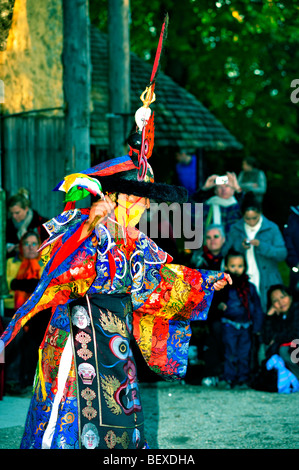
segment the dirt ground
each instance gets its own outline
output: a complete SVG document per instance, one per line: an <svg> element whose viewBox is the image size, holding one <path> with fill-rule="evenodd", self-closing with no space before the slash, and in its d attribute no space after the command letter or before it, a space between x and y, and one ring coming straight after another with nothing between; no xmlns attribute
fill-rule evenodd
<svg viewBox="0 0 299 470"><path fill-rule="evenodd" d="M197 385L164 382L160 381L155 383L141 383L141 390L145 419L146 436L151 449L299 449L299 393L287 395L275 393L260 392L251 389L247 390L223 390L216 388L207 388ZM18 449L23 431L23 426L19 425L0 429L0 449Z"/></svg>
<svg viewBox="0 0 299 470"><path fill-rule="evenodd" d="M224 390L193 385L170 384L165 382L160 382L142 388L144 409L146 420L147 439L151 448L170 449L299 449L299 392L289 395L256 391L251 389L247 390Z"/></svg>

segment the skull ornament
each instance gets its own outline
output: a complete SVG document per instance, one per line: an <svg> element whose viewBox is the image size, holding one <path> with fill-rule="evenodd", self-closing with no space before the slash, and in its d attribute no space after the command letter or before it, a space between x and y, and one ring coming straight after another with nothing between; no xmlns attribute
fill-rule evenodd
<svg viewBox="0 0 299 470"><path fill-rule="evenodd" d="M93 365L86 363L81 363L78 368L78 373L80 377L82 380L83 384L90 385L92 385L94 379L96 375L95 369L93 366Z"/></svg>

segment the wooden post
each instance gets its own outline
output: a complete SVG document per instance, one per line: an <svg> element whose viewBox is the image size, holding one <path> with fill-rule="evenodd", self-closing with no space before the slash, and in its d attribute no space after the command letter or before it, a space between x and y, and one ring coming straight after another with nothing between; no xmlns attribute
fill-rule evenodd
<svg viewBox="0 0 299 470"><path fill-rule="evenodd" d="M6 223L7 219L6 204L6 194L2 187L2 152L3 148L2 137L3 127L4 123L2 117L2 107L0 104L0 316L4 316L4 299L9 296L7 281L7 274L6 270L7 266L6 259ZM2 104L4 101L4 90L3 93L3 99ZM0 365L1 363L1 353L0 355ZM0 387L1 385L1 376L0 378ZM1 397L1 388L0 390L0 399ZM1 374L1 368L0 371Z"/></svg>
<svg viewBox="0 0 299 470"><path fill-rule="evenodd" d="M63 28L64 32L63 47L63 61L65 110L65 174L82 171L90 167L91 163L90 158L90 99L91 77L89 25L89 4L88 0L63 0Z"/></svg>
<svg viewBox="0 0 299 470"><path fill-rule="evenodd" d="M129 30L129 0L109 0L108 7L109 67L109 123L110 157L113 158L126 154L128 148L125 142L132 124L132 119L129 115L130 111L130 53Z"/></svg>

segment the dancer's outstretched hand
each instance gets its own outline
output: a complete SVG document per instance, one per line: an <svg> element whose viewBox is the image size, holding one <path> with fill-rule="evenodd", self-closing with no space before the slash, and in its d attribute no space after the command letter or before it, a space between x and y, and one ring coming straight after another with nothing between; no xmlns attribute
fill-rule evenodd
<svg viewBox="0 0 299 470"><path fill-rule="evenodd" d="M217 281L213 284L215 291L218 291L222 289L228 284L232 285L232 281L231 277L228 273L224 273L224 278Z"/></svg>

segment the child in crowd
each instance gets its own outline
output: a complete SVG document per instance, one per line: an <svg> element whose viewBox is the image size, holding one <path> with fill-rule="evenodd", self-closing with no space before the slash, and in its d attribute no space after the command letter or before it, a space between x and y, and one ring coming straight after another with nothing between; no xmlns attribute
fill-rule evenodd
<svg viewBox="0 0 299 470"><path fill-rule="evenodd" d="M225 352L224 363L224 374L225 388L229 389L233 387L244 389L248 388L248 382L250 378L250 364L252 341L252 335L256 334L260 335L262 327L264 314L262 310L260 300L255 287L248 279L246 272L246 260L244 254L233 251L229 251L225 258L225 270L230 274L233 281L232 285L224 288L222 293L218 296L220 301L218 307L222 312L222 338Z"/></svg>

